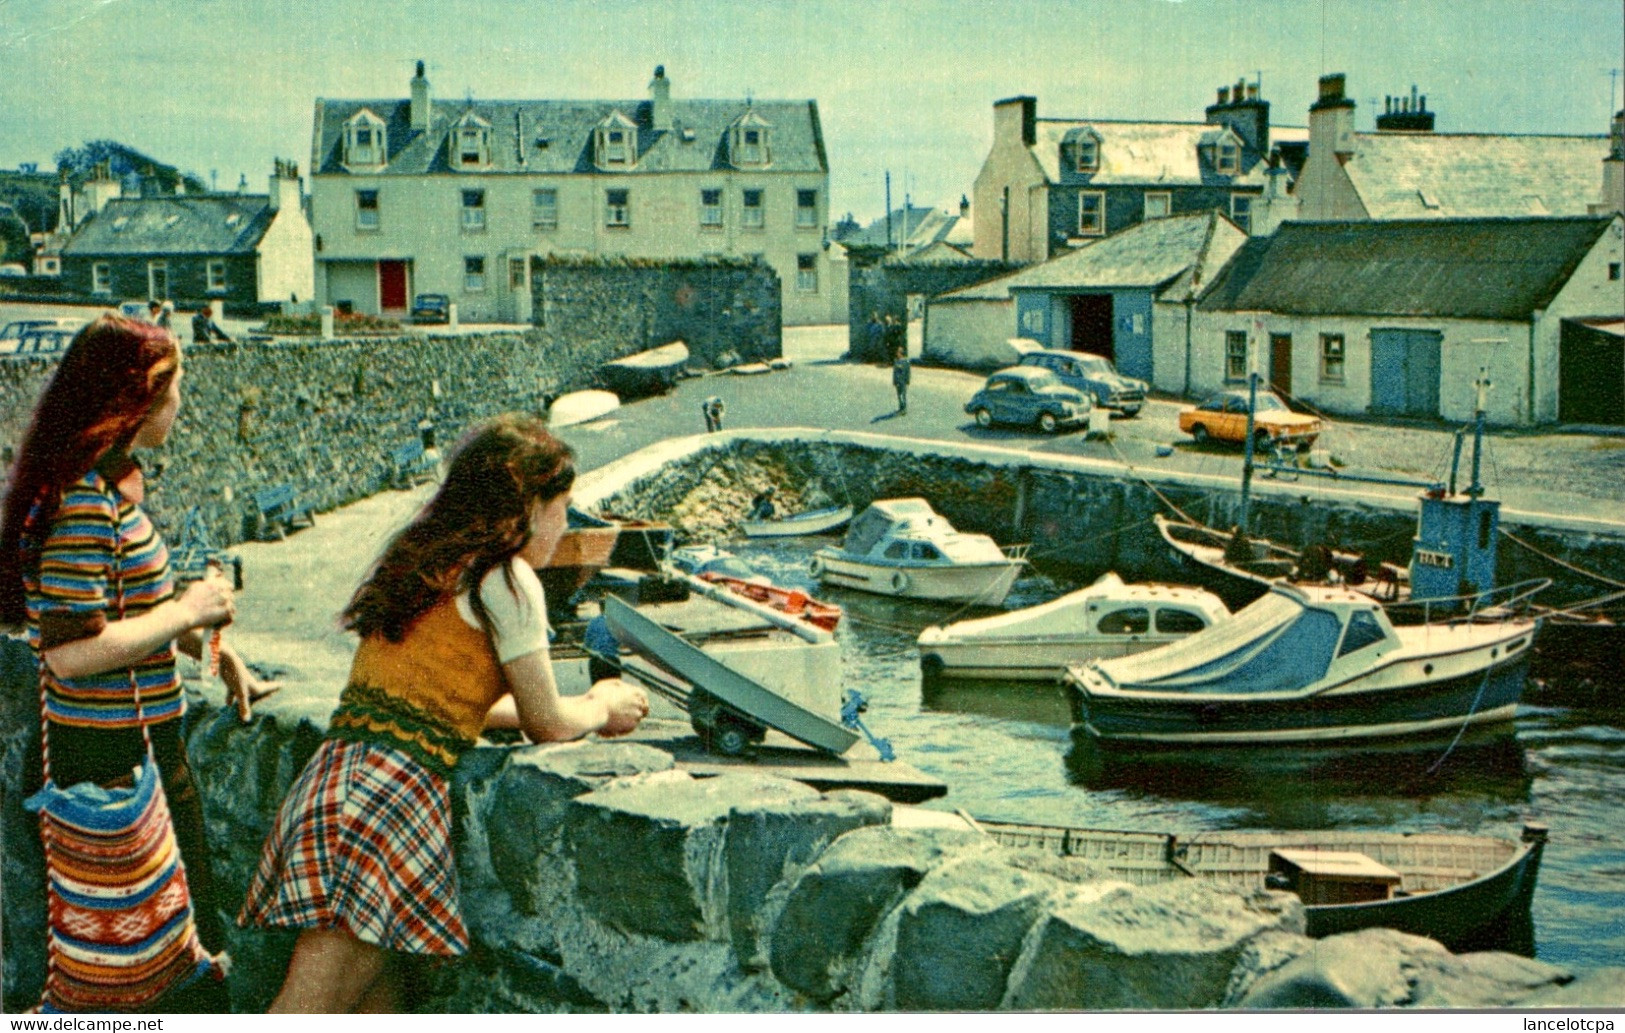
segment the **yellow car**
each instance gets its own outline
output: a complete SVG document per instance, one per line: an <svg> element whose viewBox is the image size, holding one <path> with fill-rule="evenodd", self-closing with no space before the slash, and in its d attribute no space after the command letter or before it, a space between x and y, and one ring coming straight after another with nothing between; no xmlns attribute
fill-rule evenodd
<svg viewBox="0 0 1625 1033"><path fill-rule="evenodd" d="M1214 440L1242 443L1246 440L1248 399L1247 390L1226 390L1215 393L1196 406L1184 408L1179 414L1178 423L1180 430L1190 434L1199 445ZM1289 445L1304 449L1309 448L1322 430L1319 418L1292 412L1273 392L1259 391L1256 397L1254 421L1255 444L1262 447L1284 447Z"/></svg>

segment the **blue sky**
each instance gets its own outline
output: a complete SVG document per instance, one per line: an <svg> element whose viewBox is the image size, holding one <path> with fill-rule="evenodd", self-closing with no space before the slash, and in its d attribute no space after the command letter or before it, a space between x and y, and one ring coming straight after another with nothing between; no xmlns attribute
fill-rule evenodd
<svg viewBox="0 0 1625 1033"><path fill-rule="evenodd" d="M1602 133L1621 96L1608 75L1625 50L1625 5L1616 0L1012 0L151 0L0 0L0 73L6 77L7 115L0 123L0 168L34 161L47 168L55 151L91 138L116 138L230 188L244 172L260 191L276 156L308 164L314 98L405 96L414 60L424 59L437 97L641 99L655 64L665 64L677 96L818 100L831 168L831 211L872 219L884 211L883 173L892 171L893 201L949 206L970 190L991 138L991 102L1023 92L1038 97L1040 116L1200 120L1217 86L1260 75L1274 123L1304 125L1320 73L1345 72L1365 129L1385 96L1420 87L1444 131Z"/></svg>

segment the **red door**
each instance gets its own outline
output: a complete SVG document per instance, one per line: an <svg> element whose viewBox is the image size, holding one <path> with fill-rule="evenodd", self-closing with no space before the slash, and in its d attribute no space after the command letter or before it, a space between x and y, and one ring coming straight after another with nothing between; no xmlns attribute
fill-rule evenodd
<svg viewBox="0 0 1625 1033"><path fill-rule="evenodd" d="M398 260L379 260L378 265L380 310L404 310L407 306L407 262Z"/></svg>

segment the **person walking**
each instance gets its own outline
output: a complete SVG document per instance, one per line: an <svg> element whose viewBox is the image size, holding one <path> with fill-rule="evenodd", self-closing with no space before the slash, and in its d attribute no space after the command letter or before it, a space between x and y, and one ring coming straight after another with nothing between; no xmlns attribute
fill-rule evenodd
<svg viewBox="0 0 1625 1033"><path fill-rule="evenodd" d="M177 594L165 544L144 511L145 485L136 452L165 444L181 404L182 353L170 333L154 325L109 315L90 323L75 336L42 394L14 463L0 516L0 624L22 625L41 662L44 719L48 723L52 782L63 787L90 781L107 787L128 779L147 756L135 694L138 690L190 891L200 942L212 954L226 947L206 848L202 809L180 734L186 701L176 671L176 649L201 659L209 633L232 619L236 606L229 580L208 576ZM219 648L219 672L240 714L276 687L260 682L230 645Z"/></svg>
<svg viewBox="0 0 1625 1033"><path fill-rule="evenodd" d="M628 734L649 713L644 690L610 677L597 682L582 696L560 697L550 662L545 600L535 569L546 565L565 531L574 475L573 453L533 417L508 414L477 428L455 451L440 490L387 546L341 616L343 626L361 636L350 674L324 741L289 792L263 852L238 923L300 930L273 1012L398 1011L406 955L457 956L468 950L452 848L449 776L458 758L486 727L518 728L533 742Z"/></svg>
<svg viewBox="0 0 1625 1033"><path fill-rule="evenodd" d="M864 361L875 361L877 357L886 355L885 340L886 328L877 310L872 312L866 327L867 349L867 356Z"/></svg>
<svg viewBox="0 0 1625 1033"><path fill-rule="evenodd" d="M723 429L723 420L726 410L725 402L718 396L709 396L702 403L702 411L707 432L716 432Z"/></svg>
<svg viewBox="0 0 1625 1033"><path fill-rule="evenodd" d="M898 403L898 414L905 414L907 410L907 393L911 378L911 362L904 347L897 347L893 353L892 376L892 382L897 395Z"/></svg>

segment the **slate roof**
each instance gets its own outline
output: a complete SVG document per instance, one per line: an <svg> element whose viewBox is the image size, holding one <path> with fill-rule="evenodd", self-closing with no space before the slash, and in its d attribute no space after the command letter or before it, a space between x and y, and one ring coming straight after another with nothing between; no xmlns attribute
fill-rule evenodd
<svg viewBox="0 0 1625 1033"><path fill-rule="evenodd" d="M1218 180L1242 186L1263 186L1265 163L1259 160L1239 175L1218 174L1203 165L1198 152L1206 137L1223 132L1224 127L1202 122L1162 122L1102 120L1036 119L1036 142L1030 149L1050 183L1061 181L1061 144L1068 134L1089 127L1101 138L1098 170L1088 176L1090 185L1200 185ZM1307 129L1271 126L1270 145L1307 136Z"/></svg>
<svg viewBox="0 0 1625 1033"><path fill-rule="evenodd" d="M917 242L911 241L929 221L935 221L938 214L936 209L924 206L911 206L898 208L860 229L840 237L838 241L850 249L861 248L886 248L888 241L888 221L890 225L890 238L893 247L902 247L911 243L926 244L937 238L928 237Z"/></svg>
<svg viewBox="0 0 1625 1033"><path fill-rule="evenodd" d="M64 256L171 254L223 255L253 253L271 223L273 215L267 195L233 194L225 195L190 195L113 199L84 223L61 250Z"/></svg>
<svg viewBox="0 0 1625 1033"><path fill-rule="evenodd" d="M315 106L312 168L319 174L344 174L342 143L344 123L363 107L385 121L389 162L382 175L413 175L455 171L447 159L446 137L456 123L470 110L491 124L490 167L471 174L514 173L530 174L599 172L591 152L592 130L618 113L637 125L638 161L625 174L734 170L727 157L726 138L728 128L750 113L771 124L769 172L826 172L827 164L815 101L672 100L673 131L653 131L648 100L433 101L430 130L418 134L411 129L409 99L376 100L317 99ZM683 130L692 130L692 140L685 140Z"/></svg>
<svg viewBox="0 0 1625 1033"><path fill-rule="evenodd" d="M1221 217L1211 211L1147 220L1072 252L1013 274L1007 284L1010 290L1043 289L1159 287L1171 281L1200 260L1215 223Z"/></svg>
<svg viewBox="0 0 1625 1033"><path fill-rule="evenodd" d="M1203 311L1259 311L1303 315L1421 316L1522 321L1551 302L1612 222L1611 215L1561 218L1512 218L1284 223L1271 236L1251 238L1233 257L1198 304Z"/></svg>
<svg viewBox="0 0 1625 1033"><path fill-rule="evenodd" d="M1394 219L1584 215L1601 194L1602 162L1610 148L1606 135L1584 136L1380 132L1355 134L1355 153L1343 166L1372 219Z"/></svg>

